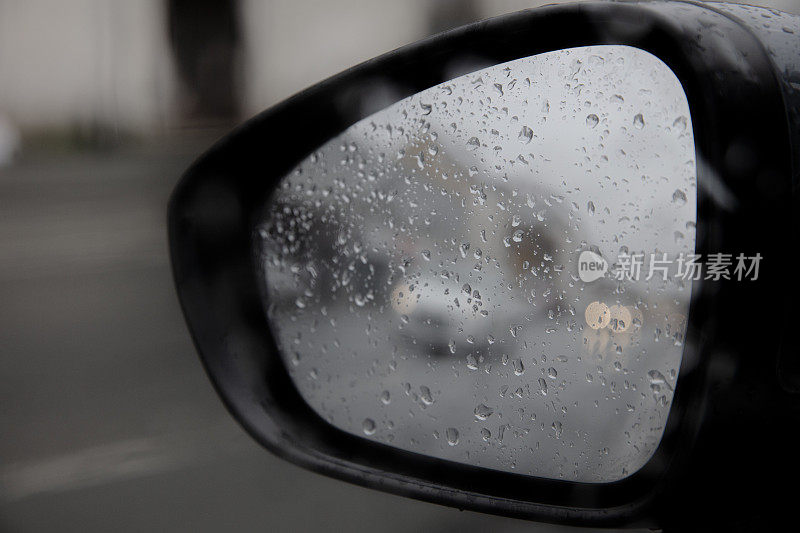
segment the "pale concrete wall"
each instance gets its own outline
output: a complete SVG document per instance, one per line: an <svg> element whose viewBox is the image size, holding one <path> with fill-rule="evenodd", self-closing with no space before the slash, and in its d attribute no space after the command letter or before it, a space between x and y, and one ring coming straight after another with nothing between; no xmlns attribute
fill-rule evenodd
<svg viewBox="0 0 800 533"><path fill-rule="evenodd" d="M177 120L176 101L177 87L165 23L166 10L164 0L0 0L0 117L24 131L93 123L143 133L158 131ZM240 0L243 41L242 68L242 107L245 118L325 78L358 63L428 35L428 16L433 0ZM477 16L487 17L548 3L560 3L553 0L478 0ZM797 0L750 0L754 3L798 13L800 8Z"/></svg>
<svg viewBox="0 0 800 533"><path fill-rule="evenodd" d="M59 128L75 124L98 123L111 127L148 131L161 126L170 116L174 86L170 55L165 28L163 3L159 0L0 0L0 115L4 114L21 129Z"/></svg>
<svg viewBox="0 0 800 533"><path fill-rule="evenodd" d="M426 23L426 0L339 0L335 1L311 0L300 2L293 0L243 0L244 30L246 40L244 110L247 115L255 113L317 82L363 61L418 39L425 35Z"/></svg>

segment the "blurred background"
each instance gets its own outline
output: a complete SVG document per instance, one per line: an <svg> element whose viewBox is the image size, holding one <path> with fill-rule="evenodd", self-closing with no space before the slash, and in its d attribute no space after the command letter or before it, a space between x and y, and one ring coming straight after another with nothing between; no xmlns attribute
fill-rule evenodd
<svg viewBox="0 0 800 533"><path fill-rule="evenodd" d="M511 0L135 0L0 0L0 531L137 531L153 529L179 531L257 530L284 531L371 530L386 531L570 531L574 530L454 510L372 491L310 473L271 456L244 434L217 398L196 357L173 290L167 252L165 221L167 197L185 167L236 123L314 83L366 59L440 31L476 20L550 2ZM800 14L797 0L758 0L749 2Z"/></svg>

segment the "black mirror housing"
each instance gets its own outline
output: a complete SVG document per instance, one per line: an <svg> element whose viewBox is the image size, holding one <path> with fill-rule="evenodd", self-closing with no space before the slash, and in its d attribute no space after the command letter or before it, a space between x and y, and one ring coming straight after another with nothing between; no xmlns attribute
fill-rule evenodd
<svg viewBox="0 0 800 533"><path fill-rule="evenodd" d="M381 490L456 507L537 520L593 526L685 527L688 516L705 516L692 524L754 526L743 516L720 517L734 508L776 508L777 479L792 453L787 438L766 439L759 428L788 429L797 422L798 398L792 382L788 333L797 283L786 276L792 260L787 234L796 242L797 168L791 166L798 150L797 127L790 124L788 91L764 44L744 23L710 7L691 3L594 3L540 8L492 19L442 34L371 60L323 82L258 115L221 140L187 171L169 202L169 237L174 276L181 304L203 364L230 412L258 442L281 457L320 473ZM663 439L652 459L636 474L613 483L593 484L533 478L435 459L355 437L329 425L304 402L287 373L269 325L254 266L253 231L262 206L281 179L315 149L373 111L374 94L390 83L398 100L450 79L453 64L492 65L549 51L598 44L617 44L640 48L660 58L677 75L688 97L695 131L698 166L697 250L701 253L724 251L760 252L767 260L759 280L746 285L729 282L714 284L695 283L680 379ZM731 164L731 147L745 147L757 163L744 168ZM747 323L769 310L769 334ZM719 189L723 187L734 201L720 201Z"/></svg>

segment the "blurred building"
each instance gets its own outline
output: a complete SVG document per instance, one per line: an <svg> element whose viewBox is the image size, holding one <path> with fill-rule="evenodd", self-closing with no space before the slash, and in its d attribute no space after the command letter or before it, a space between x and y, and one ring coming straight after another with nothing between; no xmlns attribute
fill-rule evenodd
<svg viewBox="0 0 800 533"><path fill-rule="evenodd" d="M24 133L62 132L86 135L153 134L174 126L234 121L253 114L314 83L362 61L444 29L491 16L548 3L562 3L554 0L203 0L144 0L126 1L100 0L0 0L0 122L4 138L15 138L14 127ZM792 11L800 9L794 0L754 0L760 4Z"/></svg>
<svg viewBox="0 0 800 533"><path fill-rule="evenodd" d="M24 131L101 127L147 132L164 126L174 106L174 78L164 21L164 7L161 0L139 0L131 2L100 0L0 0L0 113Z"/></svg>

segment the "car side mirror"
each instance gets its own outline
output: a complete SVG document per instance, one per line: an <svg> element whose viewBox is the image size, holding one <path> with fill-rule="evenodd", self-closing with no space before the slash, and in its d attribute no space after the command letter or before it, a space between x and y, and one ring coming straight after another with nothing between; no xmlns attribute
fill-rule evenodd
<svg viewBox="0 0 800 533"><path fill-rule="evenodd" d="M797 355L787 347L789 311L795 305L786 236L797 229L798 127L798 17L737 6L661 3L558 5L500 17L446 33L377 58L331 78L258 115L223 139L189 169L173 194L169 210L170 247L177 290L203 364L231 413L265 448L304 467L367 486L443 504L545 521L591 525L681 526L687 518L675 511L702 505L715 525L726 507L759 498L746 488L777 475L785 444L760 438L758 428L797 421ZM756 457L760 465L742 464L742 457Z"/></svg>

